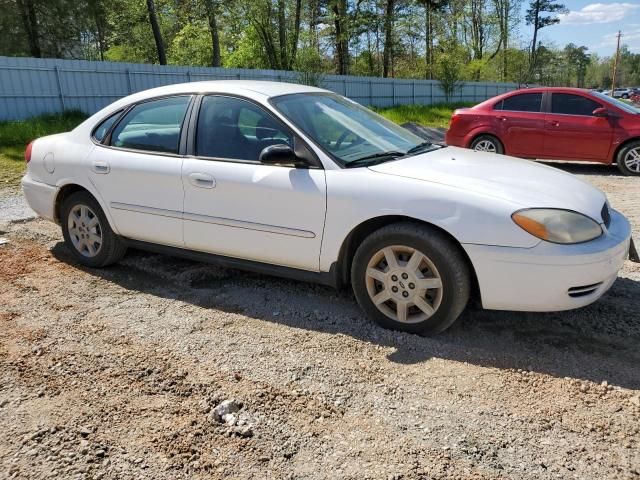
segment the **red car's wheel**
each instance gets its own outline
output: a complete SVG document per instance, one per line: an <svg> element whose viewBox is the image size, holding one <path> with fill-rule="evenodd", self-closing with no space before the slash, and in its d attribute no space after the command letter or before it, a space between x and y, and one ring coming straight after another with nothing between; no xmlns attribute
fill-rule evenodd
<svg viewBox="0 0 640 480"><path fill-rule="evenodd" d="M504 153L504 149L500 141L495 137L491 135L485 134L477 137L473 140L470 146L471 149L478 151L493 153L502 154Z"/></svg>

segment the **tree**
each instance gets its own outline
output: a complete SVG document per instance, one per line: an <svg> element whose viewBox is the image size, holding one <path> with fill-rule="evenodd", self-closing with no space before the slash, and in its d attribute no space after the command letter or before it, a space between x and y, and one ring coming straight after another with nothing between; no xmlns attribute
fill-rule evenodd
<svg viewBox="0 0 640 480"><path fill-rule="evenodd" d="M440 86L444 93L446 102L449 103L456 92L463 86L464 82L461 81L461 71L460 64L453 55L448 54L444 54L439 58L437 74Z"/></svg>
<svg viewBox="0 0 640 480"><path fill-rule="evenodd" d="M336 52L337 73L341 75L346 75L349 71L349 46L348 42L349 38L348 27L347 4L347 0L329 0L329 6L332 14L334 29L334 41Z"/></svg>
<svg viewBox="0 0 640 480"><path fill-rule="evenodd" d="M553 14L565 13L569 12L563 4L556 3L556 0L531 0L529 9L527 9L525 18L527 25L533 25L534 29L533 34L533 38L530 51L530 58L531 72L536 68L537 37L539 30L548 26L559 23L560 19Z"/></svg>
<svg viewBox="0 0 640 480"><path fill-rule="evenodd" d="M395 0L386 0L385 10L384 33L383 67L383 77L388 78L391 70L390 67L391 60L393 53L393 31L395 12Z"/></svg>
<svg viewBox="0 0 640 480"><path fill-rule="evenodd" d="M219 5L216 0L204 0L208 23L211 36L212 52L212 60L211 65L214 67L221 67L221 61L220 40L217 20Z"/></svg>
<svg viewBox="0 0 640 480"><path fill-rule="evenodd" d="M41 57L40 37L38 21L35 7L34 0L17 0L17 3L25 32L27 37L31 56L36 57Z"/></svg>
<svg viewBox="0 0 640 480"><path fill-rule="evenodd" d="M146 3L149 17L149 21L151 25L160 65L166 65L167 63L165 49L156 11L155 6L154 0L147 0Z"/></svg>

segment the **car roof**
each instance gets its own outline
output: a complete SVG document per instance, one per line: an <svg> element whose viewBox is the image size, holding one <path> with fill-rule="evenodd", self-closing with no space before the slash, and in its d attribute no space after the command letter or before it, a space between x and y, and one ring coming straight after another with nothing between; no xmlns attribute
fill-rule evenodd
<svg viewBox="0 0 640 480"><path fill-rule="evenodd" d="M488 99L476 105L473 109L482 109L514 94L531 93L558 92L559 93L580 93L584 94L587 93L593 95L593 93L589 89L570 87L525 87L507 92Z"/></svg>
<svg viewBox="0 0 640 480"><path fill-rule="evenodd" d="M249 97L259 96L268 98L287 94L317 92L327 92L327 90L300 84L271 81L249 80L214 80L208 81L192 82L168 85L151 89L136 93L132 96L143 98L150 98L158 96L186 93L231 93L242 94Z"/></svg>

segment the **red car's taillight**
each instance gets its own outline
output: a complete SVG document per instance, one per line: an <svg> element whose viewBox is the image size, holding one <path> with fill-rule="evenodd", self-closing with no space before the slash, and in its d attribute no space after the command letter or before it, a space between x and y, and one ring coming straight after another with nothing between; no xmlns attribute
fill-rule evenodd
<svg viewBox="0 0 640 480"><path fill-rule="evenodd" d="M32 149L32 148L34 141L31 141L27 146L25 152L25 159L26 163L29 163L31 159Z"/></svg>
<svg viewBox="0 0 640 480"><path fill-rule="evenodd" d="M460 118L460 116L458 114L454 113L451 118L450 121L450 127L454 125L454 123L458 121Z"/></svg>

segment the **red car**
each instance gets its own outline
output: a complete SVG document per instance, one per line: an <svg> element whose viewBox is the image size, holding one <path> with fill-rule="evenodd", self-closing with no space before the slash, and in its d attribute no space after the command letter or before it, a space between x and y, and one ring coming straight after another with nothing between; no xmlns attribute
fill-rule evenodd
<svg viewBox="0 0 640 480"><path fill-rule="evenodd" d="M640 109L624 102L596 92L573 88L532 88L507 93L490 99L471 108L459 109L454 112L445 138L448 145L535 159L581 160L611 164L615 161L624 175L640 175Z"/></svg>

